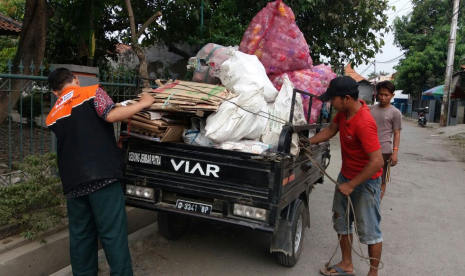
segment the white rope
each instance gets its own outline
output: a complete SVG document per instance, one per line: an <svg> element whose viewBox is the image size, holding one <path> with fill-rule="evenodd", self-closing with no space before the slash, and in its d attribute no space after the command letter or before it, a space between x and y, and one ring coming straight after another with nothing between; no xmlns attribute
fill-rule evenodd
<svg viewBox="0 0 465 276"><path fill-rule="evenodd" d="M353 247L352 242L349 237L349 241L352 250L356 253L356 255L364 259L368 266L375 269L380 269L384 268L384 263L380 259L368 257L365 256L362 250L360 240L358 240L360 252L359 254ZM294 127L292 123L288 122L285 120L276 116L266 113L267 117L258 113L265 113L261 111L257 113L254 113L245 109L244 108L229 100L216 95L209 95L221 99L235 105L240 108L247 112L266 118L273 121ZM307 148L301 143L300 144L301 148L304 149L305 153L311 162L316 165L319 170L325 175L338 187L342 184L339 183L326 173L325 169L311 156L311 151ZM353 205L350 196L348 196L348 207L346 211L346 216L348 225L347 230L349 229L350 223L349 215L351 209L354 216L354 231L358 238L358 231L356 222L356 218ZM336 254L342 237L341 234L339 238L338 244L333 254L330 259L325 266L329 268L330 263ZM376 260L380 262L381 267L372 267L368 260ZM187 87L191 89L195 90L200 93L208 95L209 94L196 88L186 85L178 84L178 85Z"/></svg>
<svg viewBox="0 0 465 276"><path fill-rule="evenodd" d="M370 268L377 269L384 269L384 263L379 259L365 256L362 249L360 239L358 241L360 253L355 250L352 243L351 239L349 237L349 241L352 251L358 256L364 260ZM316 165L318 169L334 183L338 187L341 185L328 174L327 174L325 170L311 155L311 151L306 147L301 144L301 148L304 150L306 155L312 163ZM354 208L350 196L347 196L348 200L348 206L346 211L347 227L347 231L349 231L350 221L350 209L354 217L354 221L353 223L354 227L354 231L357 237L359 237ZM334 252L329 260L325 265L326 268L330 269L330 264L332 260L335 256L341 240L342 236L343 235L339 235L339 240ZM375 260L379 261L380 265L379 267L374 267L368 262L371 260Z"/></svg>

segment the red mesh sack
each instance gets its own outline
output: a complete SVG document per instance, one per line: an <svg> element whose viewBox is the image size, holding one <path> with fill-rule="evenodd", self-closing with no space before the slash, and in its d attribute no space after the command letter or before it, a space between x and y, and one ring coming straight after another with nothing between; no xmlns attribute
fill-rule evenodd
<svg viewBox="0 0 465 276"><path fill-rule="evenodd" d="M320 95L325 92L329 84L330 80L336 77L336 74L332 71L329 65L320 64L322 65L315 66L310 69L300 70L292 72L283 73L278 75L269 75L270 79L277 89L280 90L283 80L284 75L287 74L295 88L316 95ZM313 98L310 117L308 123L316 123L321 110L322 104L320 100ZM305 116L307 119L309 100L310 102L310 96L302 95Z"/></svg>
<svg viewBox="0 0 465 276"><path fill-rule="evenodd" d="M302 33L297 26L295 22L295 17L291 9L280 0L268 3L253 19L244 34L238 50L248 54L255 54L264 66L266 70L267 74L277 74L285 72L305 69L309 69L312 65L312 61L308 45Z"/></svg>

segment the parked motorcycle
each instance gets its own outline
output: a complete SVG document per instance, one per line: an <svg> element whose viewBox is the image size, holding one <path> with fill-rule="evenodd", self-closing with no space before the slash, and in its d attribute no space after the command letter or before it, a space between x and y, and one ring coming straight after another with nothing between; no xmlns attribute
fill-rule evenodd
<svg viewBox="0 0 465 276"><path fill-rule="evenodd" d="M426 116L426 112L428 109L428 107L424 108L419 108L417 109L418 115L418 125L424 127L426 126L427 121Z"/></svg>

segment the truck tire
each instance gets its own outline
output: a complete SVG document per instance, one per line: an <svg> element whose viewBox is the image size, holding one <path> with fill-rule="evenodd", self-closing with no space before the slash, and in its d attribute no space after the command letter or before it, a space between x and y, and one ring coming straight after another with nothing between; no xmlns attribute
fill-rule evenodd
<svg viewBox="0 0 465 276"><path fill-rule="evenodd" d="M305 230L305 222L304 211L305 205L303 201L297 198L296 207L294 210L291 223L292 243L292 254L288 255L282 252L277 253L279 263L283 266L289 267L293 267L297 262L299 258L301 253Z"/></svg>
<svg viewBox="0 0 465 276"><path fill-rule="evenodd" d="M164 237L170 240L175 240L181 237L186 231L190 223L190 218L173 214L161 212L158 215L158 229L160 234Z"/></svg>

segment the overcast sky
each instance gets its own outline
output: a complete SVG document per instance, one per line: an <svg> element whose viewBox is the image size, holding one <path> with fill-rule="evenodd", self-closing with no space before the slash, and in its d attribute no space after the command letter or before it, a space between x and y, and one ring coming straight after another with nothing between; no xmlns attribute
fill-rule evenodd
<svg viewBox="0 0 465 276"><path fill-rule="evenodd" d="M389 63L377 63L388 61L398 57L403 53L399 48L394 45L394 35L391 30L384 38L385 44L382 48L382 52L378 53L374 59L367 62L367 64L362 64L354 68L357 72L365 77L369 74L374 71L374 67L371 63L376 60L376 72L383 71L390 73L393 73L394 71L393 67L397 65L398 61L393 62ZM389 4L392 6L395 6L396 10L392 12L392 10L385 12L388 16L388 25L392 26L394 19L398 16L400 17L407 14L411 12L413 8L413 5L410 0L389 0Z"/></svg>

